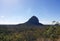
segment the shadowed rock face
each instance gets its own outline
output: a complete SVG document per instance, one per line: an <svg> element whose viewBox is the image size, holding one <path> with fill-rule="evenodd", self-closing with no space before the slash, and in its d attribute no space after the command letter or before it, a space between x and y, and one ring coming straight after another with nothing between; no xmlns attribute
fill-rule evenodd
<svg viewBox="0 0 60 41"><path fill-rule="evenodd" d="M39 22L39 21L37 17L36 16L32 16L26 23L26 24L35 25L44 25L40 23Z"/></svg>

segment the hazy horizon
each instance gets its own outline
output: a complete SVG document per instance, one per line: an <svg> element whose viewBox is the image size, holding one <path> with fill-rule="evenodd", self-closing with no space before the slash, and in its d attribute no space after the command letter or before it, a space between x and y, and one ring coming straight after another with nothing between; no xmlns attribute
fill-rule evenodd
<svg viewBox="0 0 60 41"><path fill-rule="evenodd" d="M31 16L36 16L39 20L40 23L47 24L52 24L52 21L59 21L60 23L60 0L0 0L0 24L16 24L23 23L29 20L29 18L33 17Z"/></svg>

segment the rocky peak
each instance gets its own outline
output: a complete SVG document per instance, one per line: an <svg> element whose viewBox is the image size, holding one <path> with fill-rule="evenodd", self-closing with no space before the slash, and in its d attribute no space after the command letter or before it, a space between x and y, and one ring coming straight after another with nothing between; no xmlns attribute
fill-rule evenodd
<svg viewBox="0 0 60 41"><path fill-rule="evenodd" d="M37 17L36 16L32 16L26 23L26 24L37 25L41 25L43 24L39 23L39 21Z"/></svg>

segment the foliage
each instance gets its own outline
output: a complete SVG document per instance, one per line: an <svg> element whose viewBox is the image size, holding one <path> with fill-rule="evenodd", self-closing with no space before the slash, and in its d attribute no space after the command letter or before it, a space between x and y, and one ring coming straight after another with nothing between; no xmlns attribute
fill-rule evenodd
<svg viewBox="0 0 60 41"><path fill-rule="evenodd" d="M60 26L49 26L45 27L44 25L44 27L36 26L25 26L27 25L15 28L8 28L5 26L0 26L0 41L37 41L37 38L43 37L44 38L57 39L59 36L60 38ZM29 29L29 27L30 27L30 28ZM12 31L12 29L13 29L13 30Z"/></svg>

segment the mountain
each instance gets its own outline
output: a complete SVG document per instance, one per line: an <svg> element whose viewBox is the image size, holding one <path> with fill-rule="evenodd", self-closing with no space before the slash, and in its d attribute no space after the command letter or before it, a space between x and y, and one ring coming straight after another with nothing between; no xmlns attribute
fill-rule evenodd
<svg viewBox="0 0 60 41"><path fill-rule="evenodd" d="M39 21L37 17L36 16L32 16L26 23L23 24L32 25L44 25L41 23L39 23Z"/></svg>

